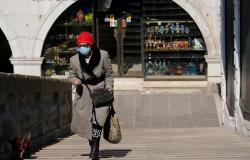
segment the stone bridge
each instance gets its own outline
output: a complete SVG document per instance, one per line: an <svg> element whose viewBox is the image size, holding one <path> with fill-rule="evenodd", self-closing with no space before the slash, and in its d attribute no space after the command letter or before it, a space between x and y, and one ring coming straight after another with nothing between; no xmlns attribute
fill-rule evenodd
<svg viewBox="0 0 250 160"><path fill-rule="evenodd" d="M189 159L206 160L228 159L235 160L241 159L246 160L250 159L250 141L249 137L243 137L228 131L222 126L220 113L221 101L218 93L208 87L201 87L194 89L177 89L150 89L138 91L127 91L115 90L115 100L114 105L120 120L122 130L123 138L122 142L115 145L107 143L102 139L100 150L101 159L148 160L159 160L174 159L185 160ZM33 154L26 159L50 160L73 159L88 159L89 151L88 141L70 132L72 99L71 84L66 80L60 80L37 77L6 74L0 74L0 160L11 159L14 153L11 147L10 141L17 137L21 137L30 132L32 135L32 146Z"/></svg>

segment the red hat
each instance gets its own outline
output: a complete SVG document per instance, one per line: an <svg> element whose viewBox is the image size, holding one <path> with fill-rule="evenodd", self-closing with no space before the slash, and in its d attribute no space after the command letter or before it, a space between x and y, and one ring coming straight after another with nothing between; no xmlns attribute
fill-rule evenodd
<svg viewBox="0 0 250 160"><path fill-rule="evenodd" d="M92 34L88 32L82 32L78 35L77 40L77 44L86 43L90 45L93 45L94 42Z"/></svg>

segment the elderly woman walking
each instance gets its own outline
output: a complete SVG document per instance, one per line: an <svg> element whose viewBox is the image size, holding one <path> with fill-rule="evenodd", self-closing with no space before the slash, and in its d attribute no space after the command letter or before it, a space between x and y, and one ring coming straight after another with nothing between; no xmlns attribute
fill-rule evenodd
<svg viewBox="0 0 250 160"><path fill-rule="evenodd" d="M71 127L72 131L76 133L80 136L88 139L91 147L90 156L93 160L99 160L99 146L102 130L107 117L110 107L106 106L94 109L91 99L89 89L93 90L99 88L108 88L112 93L113 89L113 73L111 65L111 60L109 57L108 52L98 49L94 43L93 38L91 33L87 32L83 32L79 34L77 40L78 52L79 53L70 58L70 74L69 79L73 84L76 88L75 96L73 102L73 113ZM88 89L86 85L90 88Z"/></svg>

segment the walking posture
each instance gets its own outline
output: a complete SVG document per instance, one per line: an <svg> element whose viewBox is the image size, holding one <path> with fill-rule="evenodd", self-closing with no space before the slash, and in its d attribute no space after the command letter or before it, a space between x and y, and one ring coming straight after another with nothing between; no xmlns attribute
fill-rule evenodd
<svg viewBox="0 0 250 160"><path fill-rule="evenodd" d="M72 131L76 133L80 136L88 139L91 147L90 156L93 160L99 160L99 145L103 126L106 120L109 110L109 106L100 107L95 109L91 101L90 92L86 86L86 83L91 90L99 88L108 88L112 93L113 89L113 85L114 81L112 68L111 64L111 60L109 57L108 52L98 49L94 43L93 38L91 33L87 32L83 32L79 34L77 39L78 53L70 58L70 74L69 79L76 87L76 91L75 96L73 102L73 113L71 127Z"/></svg>

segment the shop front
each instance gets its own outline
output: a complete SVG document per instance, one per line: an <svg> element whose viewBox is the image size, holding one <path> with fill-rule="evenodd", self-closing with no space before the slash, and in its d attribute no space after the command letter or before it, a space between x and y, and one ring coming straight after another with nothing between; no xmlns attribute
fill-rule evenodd
<svg viewBox="0 0 250 160"><path fill-rule="evenodd" d="M65 10L52 26L46 38L43 48L42 55L45 58L42 66L42 75L50 77L64 77L68 75L69 59L72 55L76 54L76 36L82 31L89 31L94 34L97 44L100 48L108 51L111 57L113 69L116 77L127 77L142 78L145 80L176 80L207 81L208 66L206 60L208 53L207 47L203 35L195 21L192 18L185 10L172 0L135 0L119 3L116 1L107 1L106 8L102 9L92 1L78 1Z"/></svg>

